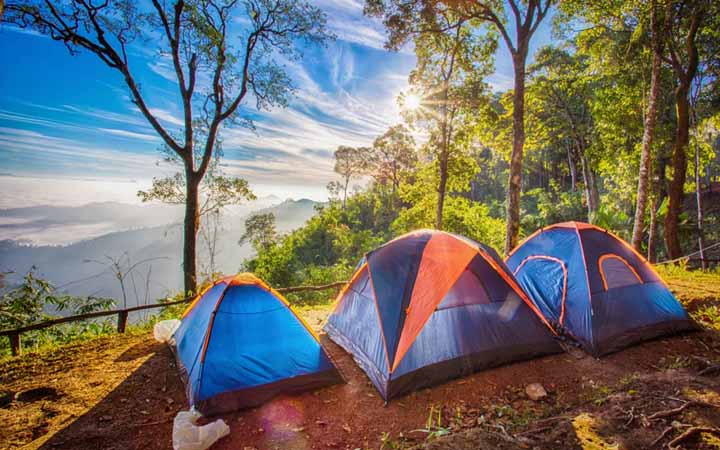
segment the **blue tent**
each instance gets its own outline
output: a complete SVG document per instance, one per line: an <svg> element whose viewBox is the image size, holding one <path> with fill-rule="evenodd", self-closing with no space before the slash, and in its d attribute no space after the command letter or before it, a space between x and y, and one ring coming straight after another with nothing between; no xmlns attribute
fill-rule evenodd
<svg viewBox="0 0 720 450"><path fill-rule="evenodd" d="M498 255L491 249L462 237L438 231L420 230L400 237L369 253L359 264L351 280L339 295L337 305L325 328L330 338L349 352L367 374L385 400L404 393L489 367L560 351L550 326L521 289Z"/></svg>
<svg viewBox="0 0 720 450"><path fill-rule="evenodd" d="M200 294L185 312L180 326L174 334L174 350L186 387L186 393L190 403L203 414L210 415L258 405L281 393L296 393L340 382L341 378L313 332L293 311L285 299L259 279L250 274L240 274L219 280Z"/></svg>
<svg viewBox="0 0 720 450"><path fill-rule="evenodd" d="M590 354L598 356L616 351L642 340L695 328L695 324L661 279L643 257L618 237L599 227L579 222L564 222L542 229L529 237L507 257L507 264L537 307L558 332L574 339Z"/></svg>

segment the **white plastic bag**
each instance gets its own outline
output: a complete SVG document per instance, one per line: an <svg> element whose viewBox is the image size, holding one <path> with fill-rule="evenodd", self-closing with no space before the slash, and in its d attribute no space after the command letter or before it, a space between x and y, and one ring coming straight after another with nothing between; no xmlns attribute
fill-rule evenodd
<svg viewBox="0 0 720 450"><path fill-rule="evenodd" d="M229 434L230 428L221 418L215 421L202 426L195 425L197 421L202 415L193 408L189 411L182 411L177 414L174 420L173 429L173 450L203 450L207 449L215 443L219 439Z"/></svg>
<svg viewBox="0 0 720 450"><path fill-rule="evenodd" d="M181 323L181 321L177 319L172 319L168 320L165 320L158 322L154 325L154 337L157 341L161 342L166 343L170 341L175 331L177 330Z"/></svg>

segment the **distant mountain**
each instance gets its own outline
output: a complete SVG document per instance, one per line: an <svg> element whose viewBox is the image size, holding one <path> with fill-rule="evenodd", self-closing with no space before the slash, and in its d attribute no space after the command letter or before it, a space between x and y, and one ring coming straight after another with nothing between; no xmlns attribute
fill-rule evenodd
<svg viewBox="0 0 720 450"><path fill-rule="evenodd" d="M64 245L101 236L112 232L159 226L181 222L184 208L180 205L169 205L160 203L138 204L130 204L115 202L97 202L78 206L55 206L49 205L7 209L0 209L0 240L8 239L35 245ZM271 207L283 201L275 196L266 196L244 204L226 208L226 217L241 217L257 210Z"/></svg>
<svg viewBox="0 0 720 450"><path fill-rule="evenodd" d="M13 229L9 224L11 218L45 230L56 229L63 233L63 220L67 221L71 230L77 231L83 223L96 224L106 220L126 225L131 229L109 233L83 240L77 238L69 245L30 245L10 239L0 240L0 270L15 272L7 278L10 283L16 282L35 265L40 275L71 294L114 297L122 305L120 285L107 266L111 258L118 258L125 254L134 263L147 260L125 281L129 305L145 302L147 285L147 299L151 302L158 297L178 292L182 289L181 255L182 251L182 228L179 222L153 226L140 226L160 219L159 214L142 206L128 209L128 205L103 203L76 207L37 207L1 211L0 216L6 226L2 230ZM244 231L244 221L249 214L241 215L236 212L225 215L217 243L216 259L218 269L225 273L233 273L239 270L243 260L253 254L249 245L239 246L238 241ZM276 216L278 231L286 232L301 226L315 214L316 201L304 199L298 201L288 200L256 212L272 212ZM200 261L207 260L202 240L198 244ZM174 210L166 210L165 222ZM114 216L112 210L118 211L122 217ZM90 219L84 215L92 211Z"/></svg>
<svg viewBox="0 0 720 450"><path fill-rule="evenodd" d="M158 226L179 221L182 217L182 207L162 204L135 205L113 202L103 202L77 206L38 206L10 209L0 209L0 239L8 239L41 245L66 244L92 238L116 231Z"/></svg>

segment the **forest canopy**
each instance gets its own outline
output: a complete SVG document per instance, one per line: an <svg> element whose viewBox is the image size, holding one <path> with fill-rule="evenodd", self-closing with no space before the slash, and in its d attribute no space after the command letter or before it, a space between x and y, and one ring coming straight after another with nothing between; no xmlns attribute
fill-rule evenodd
<svg viewBox="0 0 720 450"><path fill-rule="evenodd" d="M352 148L339 145L336 155L338 179L329 185L331 199L304 228L275 239L244 266L278 285L319 283L349 276L364 253L402 233L419 228L436 228L458 233L496 248L501 253L507 250L509 188L516 142L517 96L522 95L524 128L518 239L555 222L574 220L593 223L619 234L654 262L682 257L720 240L720 92L717 83L720 66L720 12L716 1L665 2L564 2L552 6L554 44L538 48L523 71L523 90L492 91L487 81L500 31L494 17L505 27L525 14L539 21L544 2L473 3L476 9L465 9L454 2L392 1L368 0L365 12L382 19L388 30L388 48L413 47L418 64L409 77L410 89L398 99L406 123L393 126L370 147ZM396 153L387 158L388 141Z"/></svg>

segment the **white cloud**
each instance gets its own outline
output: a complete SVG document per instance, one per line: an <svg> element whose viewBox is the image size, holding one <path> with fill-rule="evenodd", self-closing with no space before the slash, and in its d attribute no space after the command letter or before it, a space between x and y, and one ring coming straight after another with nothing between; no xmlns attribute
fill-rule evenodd
<svg viewBox="0 0 720 450"><path fill-rule="evenodd" d="M138 133L120 129L99 128L99 131L106 133L112 134L118 136L129 138L136 139L149 142L158 142L160 138L156 135L146 134L142 133Z"/></svg>
<svg viewBox="0 0 720 450"><path fill-rule="evenodd" d="M162 122L166 122L173 125L180 126L184 126L184 121L169 111L164 109L158 108L150 108L149 111L158 119Z"/></svg>
<svg viewBox="0 0 720 450"><path fill-rule="evenodd" d="M72 139L55 137L38 132L8 128L1 128L0 133L0 151L7 170L23 169L29 172L28 168L34 167L38 170L52 170L58 173L85 173L89 175L103 174L107 175L111 173L123 175L136 176L149 175L157 160L156 155L135 153L99 146L90 146Z"/></svg>
<svg viewBox="0 0 720 450"><path fill-rule="evenodd" d="M384 31L382 25L378 20L363 16L363 3L352 0L316 0L315 5L325 11L328 17L328 25L330 29L338 38L338 39L378 49L382 49L384 45L385 39Z"/></svg>
<svg viewBox="0 0 720 450"><path fill-rule="evenodd" d="M514 81L513 77L496 72L486 78L486 80L490 86L493 91L498 92L506 91L514 87Z"/></svg>

